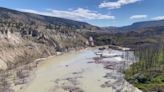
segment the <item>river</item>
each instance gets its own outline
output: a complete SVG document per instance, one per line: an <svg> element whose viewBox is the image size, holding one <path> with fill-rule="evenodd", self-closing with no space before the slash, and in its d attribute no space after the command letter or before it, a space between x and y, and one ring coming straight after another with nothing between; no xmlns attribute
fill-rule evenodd
<svg viewBox="0 0 164 92"><path fill-rule="evenodd" d="M124 80L123 75L123 74L119 71L128 66L132 63L134 55L132 53L128 54L129 56L128 58L122 57L113 57L97 59L96 58L100 57L94 53L98 50L94 48L90 49L87 49L79 51L67 53L63 55L58 56L50 57L40 64L35 72L35 77L32 81L27 84L20 90L17 92L117 92L141 92L141 91L134 87ZM120 55L126 54L123 51L111 50L110 48L109 50L105 50ZM125 67L122 66L124 65Z"/></svg>

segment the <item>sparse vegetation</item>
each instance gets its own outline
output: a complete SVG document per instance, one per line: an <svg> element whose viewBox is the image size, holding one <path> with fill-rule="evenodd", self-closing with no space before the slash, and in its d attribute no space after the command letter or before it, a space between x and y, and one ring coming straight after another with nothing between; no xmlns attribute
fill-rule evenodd
<svg viewBox="0 0 164 92"><path fill-rule="evenodd" d="M140 49L136 51L136 55L138 56L139 60L140 61L134 64L127 70L125 72L126 77L125 77L129 82L133 84L137 87L141 89L145 92L163 92L164 90L164 44L162 43L157 45L146 47L140 48Z"/></svg>

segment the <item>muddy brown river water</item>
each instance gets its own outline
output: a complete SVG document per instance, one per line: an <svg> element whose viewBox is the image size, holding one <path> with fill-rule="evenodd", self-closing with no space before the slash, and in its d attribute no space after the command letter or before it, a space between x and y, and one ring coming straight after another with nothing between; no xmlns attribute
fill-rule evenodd
<svg viewBox="0 0 164 92"><path fill-rule="evenodd" d="M88 49L76 52L72 52L64 54L65 55L51 57L47 59L39 65L35 73L35 78L31 82L26 85L20 90L17 92L141 92L141 91L134 87L124 80L123 75L120 71L121 70L125 68L129 65L134 61L134 55L130 51L128 58L118 56L118 57L101 58L97 59L100 61L98 61L92 58L99 57L94 53L98 50L94 48L95 49ZM111 50L105 50L107 51L118 54L123 56L125 53L122 51L113 50L109 49Z"/></svg>

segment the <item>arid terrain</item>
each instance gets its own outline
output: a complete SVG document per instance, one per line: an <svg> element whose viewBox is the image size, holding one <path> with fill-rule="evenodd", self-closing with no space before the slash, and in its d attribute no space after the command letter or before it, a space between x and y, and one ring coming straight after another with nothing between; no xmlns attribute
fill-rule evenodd
<svg viewBox="0 0 164 92"><path fill-rule="evenodd" d="M120 27L106 26L107 27L96 26L83 21L66 18L61 18L53 16L47 16L44 14L36 12L38 11L28 12L0 7L0 92L143 92L164 92L164 19L139 22L135 22L130 25ZM64 16L71 13L79 18L85 19L89 17L89 19L102 19L102 20L111 18L115 19L115 17L110 16L80 8L71 12L71 8ZM53 13L57 12L62 13L66 11L55 11ZM126 2L132 0L117 0ZM78 14L82 12L84 14Z"/></svg>

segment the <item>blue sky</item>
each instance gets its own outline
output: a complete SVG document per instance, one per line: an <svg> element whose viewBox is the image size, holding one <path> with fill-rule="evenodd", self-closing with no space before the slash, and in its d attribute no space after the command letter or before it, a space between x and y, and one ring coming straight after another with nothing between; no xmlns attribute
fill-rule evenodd
<svg viewBox="0 0 164 92"><path fill-rule="evenodd" d="M66 18L80 21L84 21L94 25L101 26L121 26L128 25L134 22L140 21L157 20L164 19L164 0L0 0L0 6L3 7L14 9L21 11L35 13L50 16Z"/></svg>

